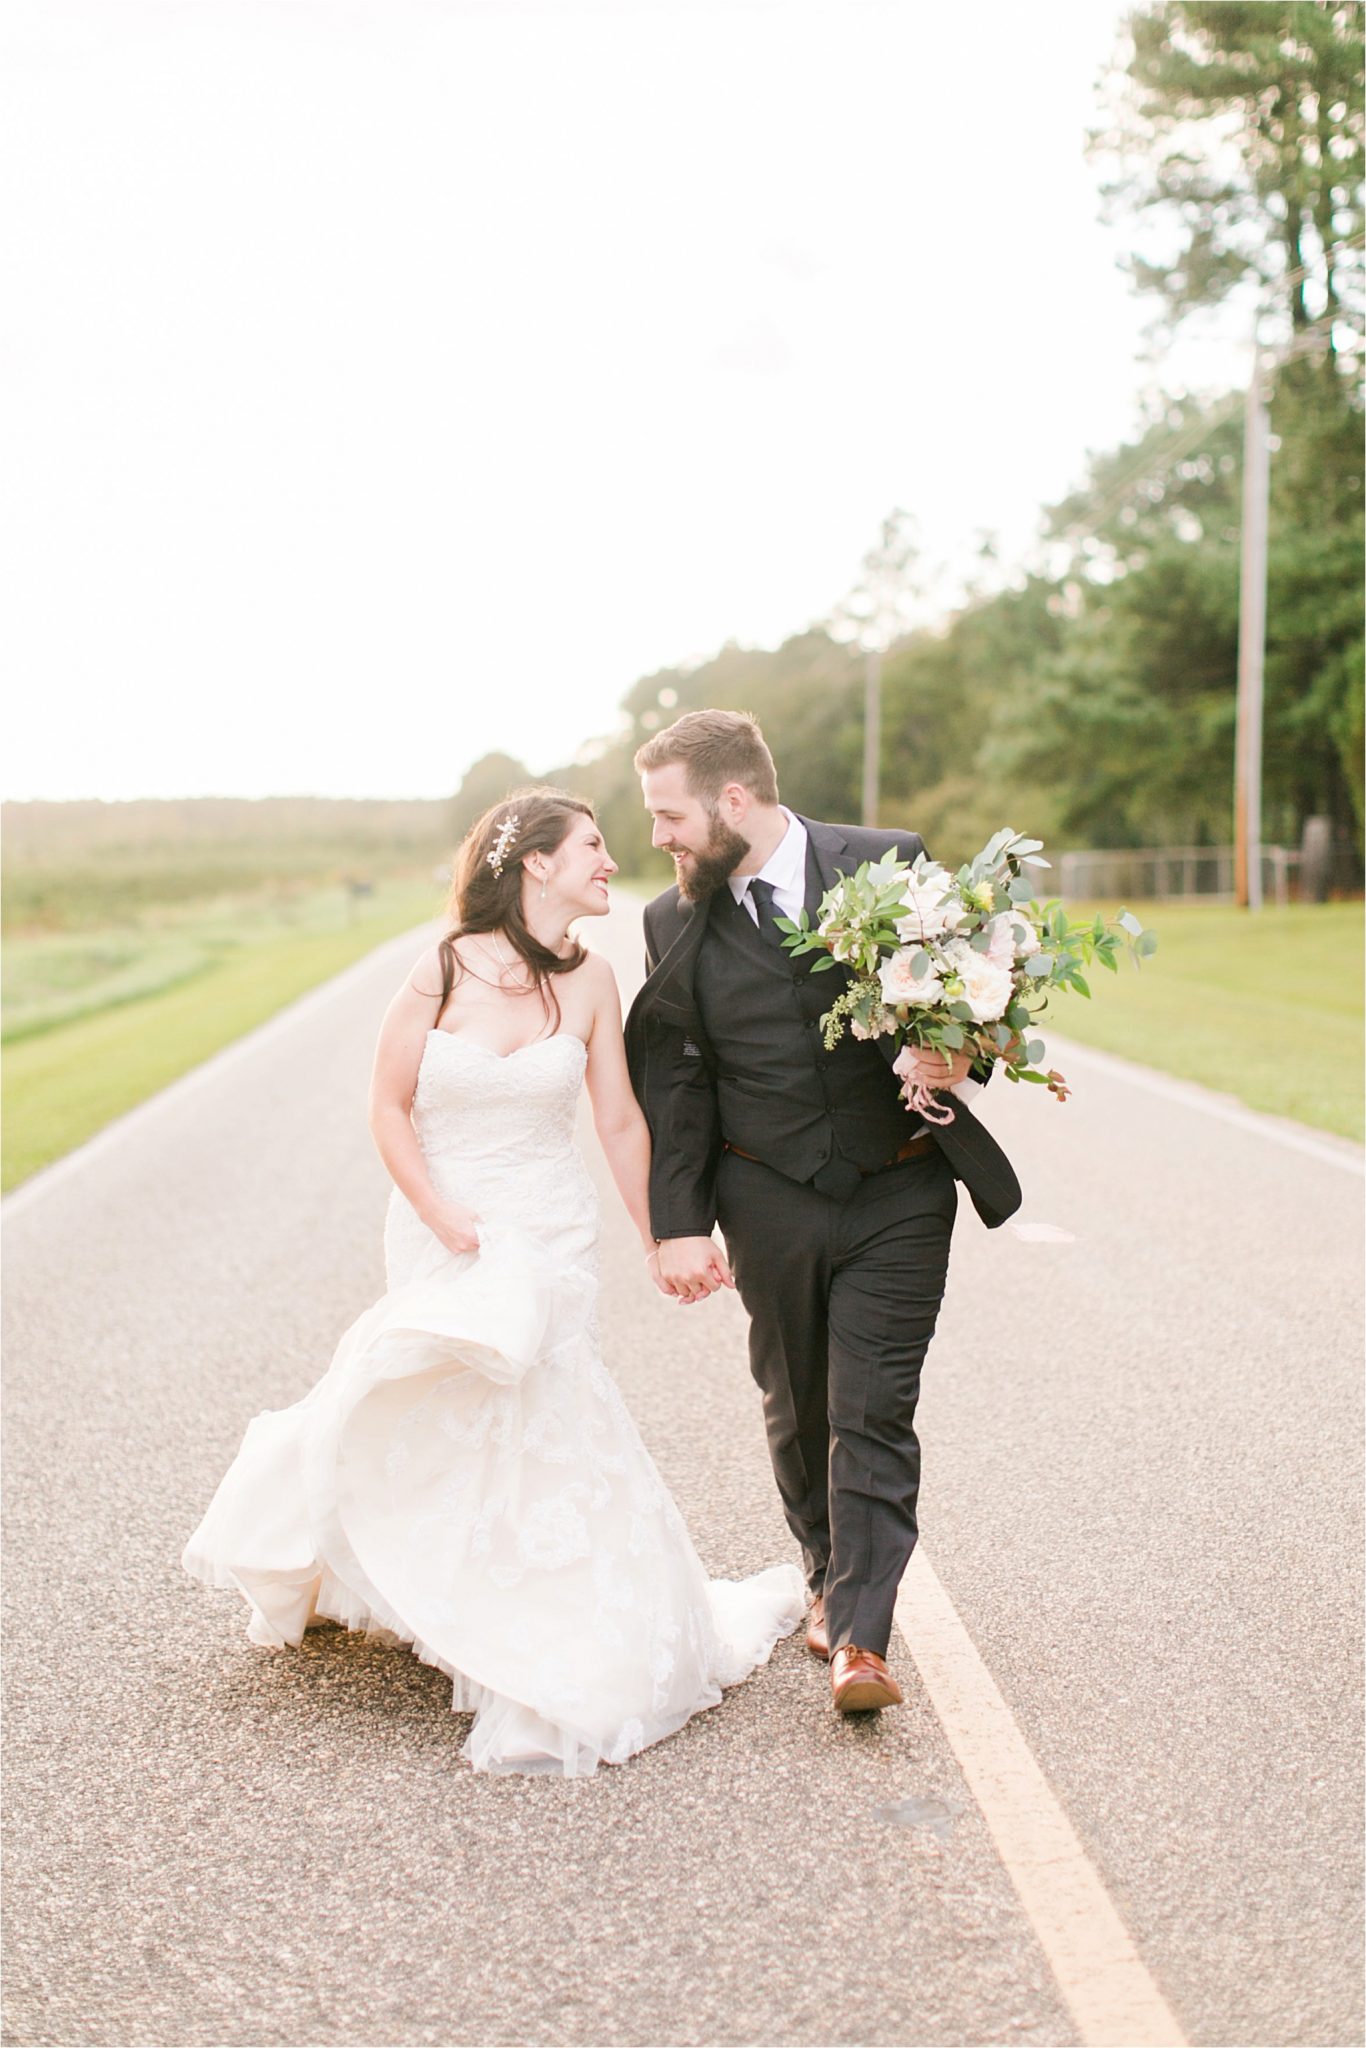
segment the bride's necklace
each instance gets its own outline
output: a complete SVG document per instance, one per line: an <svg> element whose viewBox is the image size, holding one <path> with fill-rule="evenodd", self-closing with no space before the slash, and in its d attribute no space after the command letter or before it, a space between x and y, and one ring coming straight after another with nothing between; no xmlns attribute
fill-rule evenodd
<svg viewBox="0 0 1366 2048"><path fill-rule="evenodd" d="M499 942L496 930L490 929L488 935L500 965L504 968L516 972L519 966L518 962L508 958ZM558 947L552 949L559 951ZM563 938L560 943L563 944Z"/></svg>
<svg viewBox="0 0 1366 2048"><path fill-rule="evenodd" d="M519 958L509 958L500 943L496 932L491 929L488 935L500 968L513 977L511 985L505 978L499 985L505 993L518 994L529 993L533 984L527 977L525 961Z"/></svg>

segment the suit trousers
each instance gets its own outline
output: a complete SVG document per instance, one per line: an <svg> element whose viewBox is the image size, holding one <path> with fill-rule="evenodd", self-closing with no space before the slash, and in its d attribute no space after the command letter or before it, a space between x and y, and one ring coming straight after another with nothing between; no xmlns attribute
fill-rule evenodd
<svg viewBox="0 0 1366 2048"><path fill-rule="evenodd" d="M920 1451L914 1425L921 1371L944 1291L957 1196L953 1174L937 1148L865 1178L849 1198L834 1198L731 1151L723 1154L718 1173L717 1210L739 1294L750 1318L750 1364L762 1396L771 1461L789 1526L802 1548L810 1589L824 1593L831 1651L851 1642L883 1656L889 1642L896 1592L916 1541Z"/></svg>

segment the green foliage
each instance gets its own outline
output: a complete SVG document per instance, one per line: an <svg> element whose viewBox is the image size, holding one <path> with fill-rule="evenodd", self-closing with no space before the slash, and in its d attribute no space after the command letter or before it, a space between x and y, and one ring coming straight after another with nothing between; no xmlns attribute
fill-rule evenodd
<svg viewBox="0 0 1366 2048"><path fill-rule="evenodd" d="M1280 301L1295 336L1323 320L1325 348L1357 350L1361 336L1363 108L1360 6L1339 0L1162 0L1127 17L1134 55L1117 85L1115 120L1092 140L1098 153L1119 158L1125 171L1107 190L1113 209L1150 223L1166 244L1161 260L1136 254L1131 267L1140 286L1156 294L1173 322L1249 286L1260 302Z"/></svg>
<svg viewBox="0 0 1366 2048"><path fill-rule="evenodd" d="M1355 821L1359 844L1363 819L1363 621L1361 589L1366 526L1361 412L1323 365L1305 360L1289 363L1277 379L1271 421L1280 443L1272 459L1266 669L1267 731L1267 813L1270 826L1284 837L1294 832L1302 816L1318 813Z"/></svg>
<svg viewBox="0 0 1366 2048"><path fill-rule="evenodd" d="M751 650L730 643L711 660L692 668L660 671L639 680L623 700L623 729L591 758L555 770L549 778L595 802L612 855L627 873L656 878L661 889L672 879L672 864L650 848L650 825L633 765L634 752L650 735L687 711L710 706L751 711L758 717L777 754L785 801L808 814L835 818L856 816L860 757L861 657L816 626L773 650Z"/></svg>
<svg viewBox="0 0 1366 2048"><path fill-rule="evenodd" d="M994 746L993 734L1031 694L1035 679L1061 653L1067 628L1054 584L1033 576L1024 585L970 605L940 634L922 633L905 642L888 657L883 670L883 756L881 822L891 828L905 823L917 831L935 857L953 866L982 844L1004 815L1029 815L1046 837L1055 838L1062 825L1057 779L1047 762L1036 777L1030 764L1003 757Z"/></svg>
<svg viewBox="0 0 1366 2048"><path fill-rule="evenodd" d="M840 964L853 978L822 1018L825 1047L832 1050L848 1028L861 1039L892 1036L896 1042L947 1057L967 1049L975 1063L1001 1064L1010 1080L1040 1083L1062 1098L1069 1092L1059 1073L1040 1069L1045 1044L1030 1033L1053 992L1070 989L1089 1000L1091 991L1081 969L1095 961L1113 972L1122 947L1137 962L1156 950L1156 939L1131 912L1073 922L1058 900L1039 905L1030 869L1047 868L1040 841L1004 827L982 849L953 875L921 853L911 864L888 855L840 878L823 897L814 926L804 908L796 919L776 920L795 959L818 953L812 973ZM907 1100L923 1109L920 1093L908 1083Z"/></svg>
<svg viewBox="0 0 1366 2048"><path fill-rule="evenodd" d="M1062 829L1073 841L1092 844L1197 843L1230 839L1238 608L1237 506L1241 457L1235 425L1218 417L1202 439L1200 410L1187 402L1152 422L1136 444L1096 461L1087 483L1051 514L1051 530L1072 555L1053 597L1062 627L1051 654L1035 663L1010 703L1000 706L983 749L998 777L1054 780ZM1122 488L1135 474L1144 480L1136 491Z"/></svg>
<svg viewBox="0 0 1366 2048"><path fill-rule="evenodd" d="M521 761L504 753L494 752L481 757L467 772L449 809L447 828L451 847L457 847L472 824L492 806L516 788L532 783L535 779Z"/></svg>

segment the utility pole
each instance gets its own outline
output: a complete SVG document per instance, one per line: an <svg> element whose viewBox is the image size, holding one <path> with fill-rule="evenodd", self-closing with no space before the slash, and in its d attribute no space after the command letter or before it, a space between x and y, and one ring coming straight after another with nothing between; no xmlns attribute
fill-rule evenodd
<svg viewBox="0 0 1366 2048"><path fill-rule="evenodd" d="M881 673L882 651L877 645L865 648L865 684L862 785L862 824L876 827L878 820L881 743Z"/></svg>
<svg viewBox="0 0 1366 2048"><path fill-rule="evenodd" d="M882 663L884 654L911 623L919 590L915 572L919 556L913 518L898 506L883 520L878 543L864 558L859 582L839 605L827 626L833 638L845 644L855 643L864 654L864 713L861 808L864 825L878 824L881 755Z"/></svg>
<svg viewBox="0 0 1366 2048"><path fill-rule="evenodd" d="M1266 364L1254 343L1253 365L1246 398L1240 570L1240 603L1235 768L1235 888L1238 905L1256 911L1262 907L1261 813L1267 542L1269 493L1269 435L1265 392Z"/></svg>

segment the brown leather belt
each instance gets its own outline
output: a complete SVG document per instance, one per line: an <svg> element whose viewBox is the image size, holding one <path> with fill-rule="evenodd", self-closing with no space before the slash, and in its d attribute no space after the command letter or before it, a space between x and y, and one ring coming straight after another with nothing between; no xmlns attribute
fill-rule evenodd
<svg viewBox="0 0 1366 2048"><path fill-rule="evenodd" d="M870 1177L889 1168L933 1149L935 1142L931 1134L926 1132L909 1140L889 1159L877 1167L858 1170L863 1177ZM723 1148L753 1163L767 1164L756 1156L727 1141L723 1141Z"/></svg>

